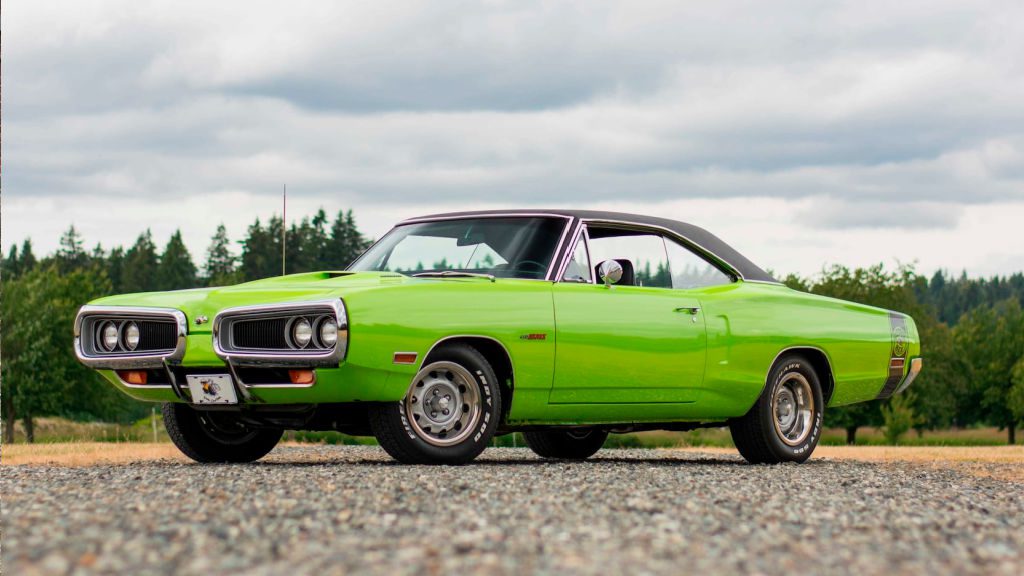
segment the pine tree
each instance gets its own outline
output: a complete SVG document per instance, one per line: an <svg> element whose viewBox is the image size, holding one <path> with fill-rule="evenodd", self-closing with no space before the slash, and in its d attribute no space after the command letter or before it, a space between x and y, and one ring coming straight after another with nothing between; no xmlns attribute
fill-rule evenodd
<svg viewBox="0 0 1024 576"><path fill-rule="evenodd" d="M159 285L158 273L159 263L156 248L153 242L151 231L147 229L145 233L141 234L134 245L126 252L122 274L122 289L126 292L145 292L157 290Z"/></svg>
<svg viewBox="0 0 1024 576"><path fill-rule="evenodd" d="M209 286L222 286L231 284L236 282L236 270L238 259L230 250L230 241L227 235L226 228L222 222L218 227L207 251L207 256L204 271Z"/></svg>
<svg viewBox="0 0 1024 576"><path fill-rule="evenodd" d="M322 206L314 216L311 222L312 230L312 235L310 239L310 249L312 252L312 269L317 270L325 270L329 269L328 249L329 237L326 228L329 222L327 215Z"/></svg>
<svg viewBox="0 0 1024 576"><path fill-rule="evenodd" d="M326 263L330 269L340 270L344 269L356 259L367 248L369 244L359 231L356 225L352 211L340 211L332 225L330 238L327 244L327 251Z"/></svg>
<svg viewBox="0 0 1024 576"><path fill-rule="evenodd" d="M180 230L176 230L170 239L159 261L158 274L158 290L174 290L192 288L197 285L196 275L197 271L190 254L183 241Z"/></svg>
<svg viewBox="0 0 1024 576"><path fill-rule="evenodd" d="M5 279L12 279L17 277L19 270L18 249L16 244L12 244L7 257L3 260L2 267L2 271L0 271L0 276Z"/></svg>
<svg viewBox="0 0 1024 576"><path fill-rule="evenodd" d="M114 294L119 294L124 291L123 282L123 274L125 262L125 252L123 247L119 246L112 249L106 261L106 265L107 275L110 281L112 290Z"/></svg>
<svg viewBox="0 0 1024 576"><path fill-rule="evenodd" d="M86 267L89 262L89 257L83 247L84 243L80 234L72 224L67 231L63 234L60 240L58 249L55 256L58 266L61 272L66 274L72 271Z"/></svg>
<svg viewBox="0 0 1024 576"><path fill-rule="evenodd" d="M32 247L32 243L30 239L26 239L23 243L18 264L19 273L23 274L28 272L35 268L37 263L37 260L33 253Z"/></svg>
<svg viewBox="0 0 1024 576"><path fill-rule="evenodd" d="M280 247L280 218L272 218L267 227L263 227L258 219L248 229L248 236L242 243L243 247L240 272L243 279L248 281L280 275L281 267L280 260L281 256Z"/></svg>

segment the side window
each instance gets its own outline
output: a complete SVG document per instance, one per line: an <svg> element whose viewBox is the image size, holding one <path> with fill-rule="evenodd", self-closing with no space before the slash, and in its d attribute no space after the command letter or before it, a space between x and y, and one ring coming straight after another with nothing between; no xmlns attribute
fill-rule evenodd
<svg viewBox="0 0 1024 576"><path fill-rule="evenodd" d="M681 245L672 239L666 237L665 241L668 254L671 277L672 287L676 289L690 289L729 284L733 281L731 277L716 268L687 248Z"/></svg>
<svg viewBox="0 0 1024 576"><path fill-rule="evenodd" d="M623 277L619 284L651 287L672 288L672 284L664 242L660 235L630 230L607 228L594 228L589 228L591 261L594 268L605 260L614 259L624 265Z"/></svg>
<svg viewBox="0 0 1024 576"><path fill-rule="evenodd" d="M586 245L585 237L581 235L574 250L573 255L566 268L562 278L563 281L570 282L590 283L592 280L592 271Z"/></svg>

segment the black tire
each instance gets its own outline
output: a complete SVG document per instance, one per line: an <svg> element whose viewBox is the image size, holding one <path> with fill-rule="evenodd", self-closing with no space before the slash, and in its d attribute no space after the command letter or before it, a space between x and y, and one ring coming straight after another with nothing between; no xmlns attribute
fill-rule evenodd
<svg viewBox="0 0 1024 576"><path fill-rule="evenodd" d="M751 464L774 464L788 462L804 462L810 457L820 439L824 407L819 376L810 362L800 355L792 354L780 358L770 371L766 387L755 404L746 415L730 422L730 429L733 440L741 455ZM808 400L814 403L808 408L805 403L793 421L794 428L789 428L786 421L790 411L785 410L785 404L800 408L799 404L785 401L779 395L786 395L782 388L788 388L791 399L802 395L804 403ZM775 404L776 398L784 408L777 411ZM804 426L799 426L798 421L804 422ZM799 416L806 413L806 419Z"/></svg>
<svg viewBox="0 0 1024 576"><path fill-rule="evenodd" d="M532 431L524 432L523 435L526 443L535 454L544 458L571 460L585 460L601 449L608 436L608 431L595 429L579 430L556 430Z"/></svg>
<svg viewBox="0 0 1024 576"><path fill-rule="evenodd" d="M161 406L165 427L172 442L187 456L196 462L205 463L246 463L255 461L266 455L278 444L283 433L281 429L260 429L248 427L239 422L236 416L228 412L198 411L184 403L166 403Z"/></svg>
<svg viewBox="0 0 1024 576"><path fill-rule="evenodd" d="M465 464L476 458L488 445L498 427L502 412L502 402L500 384L489 362L478 350L466 344L449 344L434 351L414 378L406 398L399 402L384 403L373 406L369 412L370 426L379 444L393 459L406 464ZM455 407L450 418L463 420L440 423L428 421L426 411L432 406L424 403L417 394L418 389L426 397L435 397L434 389L449 385L455 386L458 391L453 405L469 409L457 412ZM447 429L449 425L456 426L449 437Z"/></svg>

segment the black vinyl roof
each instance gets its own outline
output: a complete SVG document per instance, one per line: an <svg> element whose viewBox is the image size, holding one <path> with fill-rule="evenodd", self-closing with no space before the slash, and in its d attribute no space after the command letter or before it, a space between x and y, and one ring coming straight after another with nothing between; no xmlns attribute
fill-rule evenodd
<svg viewBox="0 0 1024 576"><path fill-rule="evenodd" d="M665 218L606 211L581 210L511 209L509 210L491 210L447 213L411 218L407 222L445 218L504 215L514 216L518 215L559 216L587 220L628 223L667 229L726 263L740 273L745 280L768 282L778 282L774 278L721 239L704 229L694 225Z"/></svg>

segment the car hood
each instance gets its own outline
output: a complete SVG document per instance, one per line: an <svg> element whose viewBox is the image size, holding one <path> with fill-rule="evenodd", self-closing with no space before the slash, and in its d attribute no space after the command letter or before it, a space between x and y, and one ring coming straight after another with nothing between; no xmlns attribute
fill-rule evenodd
<svg viewBox="0 0 1024 576"><path fill-rule="evenodd" d="M426 281L388 272L314 272L265 279L227 287L118 295L100 299L90 304L108 306L128 306L174 308L183 311L190 320L190 331L194 333L209 331L211 323L206 323L200 327L191 322L194 318L205 316L211 320L222 310L240 306L321 300L341 297L361 291L383 289L408 283Z"/></svg>

